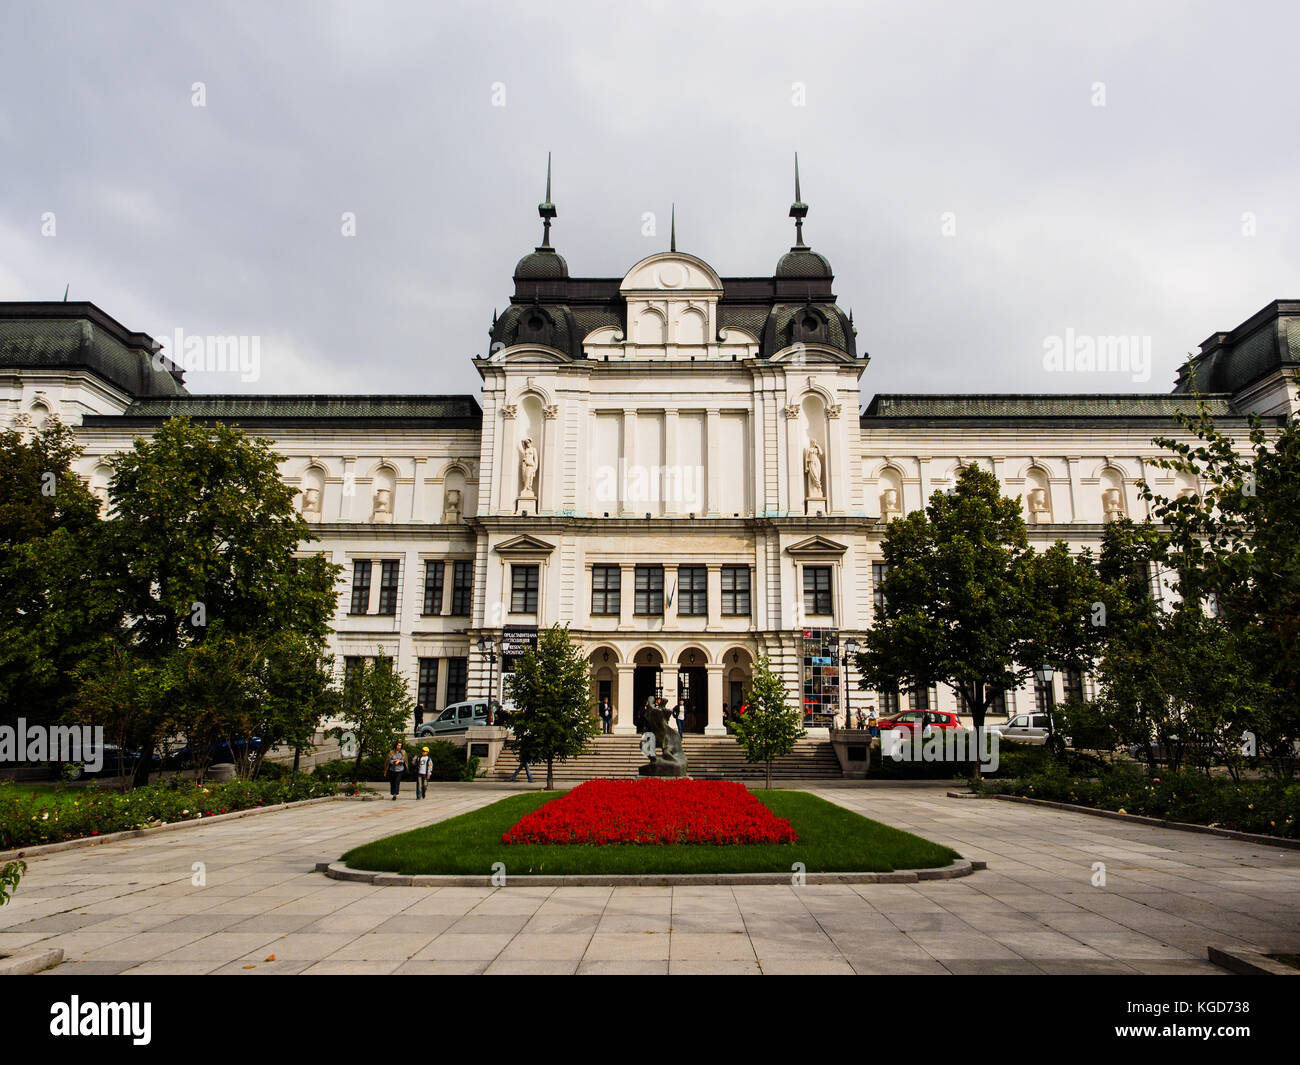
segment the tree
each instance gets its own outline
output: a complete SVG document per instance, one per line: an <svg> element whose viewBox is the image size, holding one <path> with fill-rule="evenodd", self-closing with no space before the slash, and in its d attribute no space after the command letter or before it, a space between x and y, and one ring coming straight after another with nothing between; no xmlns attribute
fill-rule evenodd
<svg viewBox="0 0 1300 1065"><path fill-rule="evenodd" d="M72 678L78 664L119 627L124 612L113 581L107 575L109 555L97 502L73 471L72 464L82 451L74 444L72 430L53 419L38 432L8 430L0 432L0 709L6 717L21 713L32 723L52 724L67 707L75 688Z"/></svg>
<svg viewBox="0 0 1300 1065"><path fill-rule="evenodd" d="M339 705L339 715L343 724L328 730L330 735L345 741L350 737L356 748L352 782L355 789L358 782L362 760L368 754L385 749L394 734L402 732L413 705L407 682L394 668L394 661L379 648L373 664L363 659L345 677Z"/></svg>
<svg viewBox="0 0 1300 1065"><path fill-rule="evenodd" d="M934 493L926 509L889 523L882 548L887 569L883 585L884 603L856 661L864 688L893 688L903 679L916 688L942 682L960 695L973 718L977 753L986 711L1000 692L1021 684L1035 664L1029 661L1036 614L1033 598L1033 567L1019 502L1002 497L995 477L973 466L964 467L952 494Z"/></svg>
<svg viewBox="0 0 1300 1065"><path fill-rule="evenodd" d="M1217 427L1204 402L1195 417L1180 414L1180 421L1197 440L1155 439L1171 455L1153 461L1153 465L1192 477L1198 487L1174 499L1163 497L1144 483L1142 492L1168 533L1155 557L1175 575L1172 587L1182 602L1214 617L1223 627L1219 653L1250 671L1240 675L1254 682L1232 702L1260 733L1260 745L1275 757L1275 767L1289 774L1295 745L1300 734L1300 634L1300 421L1294 418L1275 433L1267 432L1259 419L1252 416L1246 451Z"/></svg>
<svg viewBox="0 0 1300 1065"><path fill-rule="evenodd" d="M775 759L789 755L794 749L797 741L806 734L802 724L802 713L798 707L790 705L786 688L779 674L771 669L768 656L762 654L755 663L746 711L734 723L735 737L743 749L748 763L765 763L767 790L772 788L772 764Z"/></svg>
<svg viewBox="0 0 1300 1065"><path fill-rule="evenodd" d="M515 660L515 673L506 680L509 698L516 708L503 717L512 734L506 745L525 763L547 765L546 790L554 788L554 764L582 754L600 730L593 714L589 667L580 647L571 640L567 629L557 624L540 634L537 646Z"/></svg>
<svg viewBox="0 0 1300 1065"><path fill-rule="evenodd" d="M132 450L114 458L111 485L112 516L108 522L115 578L129 619L121 638L130 651L157 662L205 640L216 622L227 636L264 641L286 632L320 644L326 638L336 605L335 579L340 569L319 553L301 557L301 544L314 540L309 526L293 508L294 489L279 478L279 457L264 439L253 439L226 425L200 426L183 417L166 421L151 439L136 438ZM136 730L143 757L137 768L137 783L147 779L149 759L163 733L156 728Z"/></svg>

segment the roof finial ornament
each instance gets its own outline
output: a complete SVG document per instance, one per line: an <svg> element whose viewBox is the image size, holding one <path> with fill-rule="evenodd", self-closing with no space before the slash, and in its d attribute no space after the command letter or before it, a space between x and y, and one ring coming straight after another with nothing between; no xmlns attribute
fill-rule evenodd
<svg viewBox="0 0 1300 1065"><path fill-rule="evenodd" d="M542 248L550 248L549 237L551 221L558 213L556 207L551 201L551 153L548 151L546 190L545 201L538 205L539 216L543 219L544 227Z"/></svg>
<svg viewBox="0 0 1300 1065"><path fill-rule="evenodd" d="M802 248L806 247L802 235L802 228L803 220L808 212L808 207L801 199L797 151L795 157L795 202L791 205L789 216L796 220L796 247Z"/></svg>
<svg viewBox="0 0 1300 1065"><path fill-rule="evenodd" d="M670 252L677 252L676 244L675 223L675 201L672 205L670 235Z"/></svg>

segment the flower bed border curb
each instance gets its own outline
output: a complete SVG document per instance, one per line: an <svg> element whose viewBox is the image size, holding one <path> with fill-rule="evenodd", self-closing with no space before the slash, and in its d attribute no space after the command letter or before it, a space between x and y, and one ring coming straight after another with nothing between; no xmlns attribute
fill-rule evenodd
<svg viewBox="0 0 1300 1065"><path fill-rule="evenodd" d="M1017 802L1160 827L1212 835L1248 842L1291 849L1300 849L1300 839L1260 834L1126 813L1104 809L1016 795L1002 794L976 795L971 793L949 792L947 797L993 799Z"/></svg>
<svg viewBox="0 0 1300 1065"><path fill-rule="evenodd" d="M375 796L339 794L266 806L257 806L208 817L188 819L140 829L135 829L98 836L85 836L53 843L33 845L0 852L0 863L20 858L36 857L48 854L134 838L179 829L199 826L252 815L342 800L374 801Z"/></svg>
<svg viewBox="0 0 1300 1065"><path fill-rule="evenodd" d="M38 945L31 947L20 948L16 953L0 957L0 976L34 974L55 966L63 961L65 951L61 948L51 948Z"/></svg>
<svg viewBox="0 0 1300 1065"><path fill-rule="evenodd" d="M550 887L577 886L624 886L789 885L793 874L786 872L695 874L641 874L507 875L504 884L494 884L491 875L402 874L352 869L341 862L320 862L314 869L331 879L382 886L449 887L545 886ZM804 873L805 885L873 883L908 883L964 877L987 867L985 862L959 859L946 867L888 872L856 872Z"/></svg>

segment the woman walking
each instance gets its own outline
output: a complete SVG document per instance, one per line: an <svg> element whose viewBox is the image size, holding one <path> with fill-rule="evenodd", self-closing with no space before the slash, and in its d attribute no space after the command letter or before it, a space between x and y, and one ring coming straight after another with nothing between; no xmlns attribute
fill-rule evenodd
<svg viewBox="0 0 1300 1065"><path fill-rule="evenodd" d="M400 791L400 787L403 776L407 768L407 759L403 747L402 741L398 740L395 747L386 760L386 770L390 783L391 800L396 801Z"/></svg>

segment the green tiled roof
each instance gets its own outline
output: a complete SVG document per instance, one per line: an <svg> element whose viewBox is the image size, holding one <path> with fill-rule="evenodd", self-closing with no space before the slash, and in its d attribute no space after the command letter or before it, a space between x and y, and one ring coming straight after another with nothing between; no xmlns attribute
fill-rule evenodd
<svg viewBox="0 0 1300 1065"><path fill-rule="evenodd" d="M1153 394L979 394L953 395L876 395L868 406L864 416L868 418L1133 418L1172 418L1177 411L1195 415L1198 398L1186 395L1157 393ZM1219 416L1237 414L1230 396L1220 394L1203 397L1213 415Z"/></svg>

